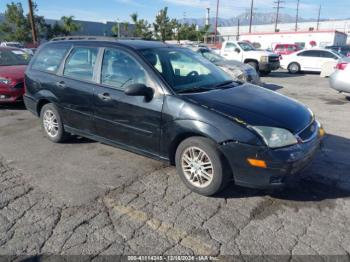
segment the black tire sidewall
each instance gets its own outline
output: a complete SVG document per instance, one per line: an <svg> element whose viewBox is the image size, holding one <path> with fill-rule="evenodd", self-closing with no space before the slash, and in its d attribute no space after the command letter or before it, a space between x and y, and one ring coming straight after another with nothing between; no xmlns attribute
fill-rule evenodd
<svg viewBox="0 0 350 262"><path fill-rule="evenodd" d="M294 62L290 64L289 63L288 69L289 73L294 74L298 74L296 73L300 72L300 65L298 63ZM298 70L296 71L291 70L291 68L294 64L295 65L298 67Z"/></svg>
<svg viewBox="0 0 350 262"><path fill-rule="evenodd" d="M216 147L214 142L206 138L200 137L192 137L183 141L178 147L176 153L175 160L177 172L184 183L190 190L199 194L206 196L210 196L215 194L221 191L228 183L229 179L229 174L223 169L228 169L223 166L223 162L222 155ZM208 186L204 188L200 188L196 187L189 182L185 176L182 169L181 164L181 159L183 152L189 147L197 147L201 149L206 152L212 162L214 170L214 176L212 182Z"/></svg>
<svg viewBox="0 0 350 262"><path fill-rule="evenodd" d="M64 130L63 123L61 119L61 117L55 105L51 103L44 105L41 110L40 115L41 125L44 133L47 138L53 142L58 143L63 142L67 137L67 135ZM44 115L47 110L51 110L55 115L59 126L58 133L56 137L52 137L48 135L44 127L43 118Z"/></svg>
<svg viewBox="0 0 350 262"><path fill-rule="evenodd" d="M259 69L259 64L257 62L251 61L252 62L247 62L247 64L248 64L254 68L258 73Z"/></svg>

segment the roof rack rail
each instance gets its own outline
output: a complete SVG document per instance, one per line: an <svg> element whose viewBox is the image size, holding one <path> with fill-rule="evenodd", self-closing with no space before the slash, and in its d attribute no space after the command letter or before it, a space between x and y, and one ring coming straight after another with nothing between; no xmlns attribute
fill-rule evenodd
<svg viewBox="0 0 350 262"><path fill-rule="evenodd" d="M140 40L143 38L137 37L127 37L119 38L115 37L99 36L63 36L61 37L56 37L51 39L50 41L67 41L72 40L70 41L79 40L83 40L100 41L109 41L128 40Z"/></svg>

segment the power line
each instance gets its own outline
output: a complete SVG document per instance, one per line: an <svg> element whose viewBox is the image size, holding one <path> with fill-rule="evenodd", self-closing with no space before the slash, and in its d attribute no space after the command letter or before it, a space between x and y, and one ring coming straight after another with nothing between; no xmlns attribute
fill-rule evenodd
<svg viewBox="0 0 350 262"><path fill-rule="evenodd" d="M285 1L283 0L278 0L274 2L275 6L273 7L276 9L276 13L275 28L275 32L277 32L278 26L279 17L280 9L283 8L282 5Z"/></svg>

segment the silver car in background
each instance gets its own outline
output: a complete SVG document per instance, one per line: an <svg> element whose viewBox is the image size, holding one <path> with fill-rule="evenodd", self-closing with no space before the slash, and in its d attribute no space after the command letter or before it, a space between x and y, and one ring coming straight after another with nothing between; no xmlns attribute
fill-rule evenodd
<svg viewBox="0 0 350 262"><path fill-rule="evenodd" d="M235 60L229 60L217 54L209 48L203 47L191 47L189 48L198 53L208 60L213 63L231 76L233 80L243 82L248 82L253 84L262 86L263 84L260 79L260 77L256 70L251 66Z"/></svg>
<svg viewBox="0 0 350 262"><path fill-rule="evenodd" d="M341 93L346 93L350 95L350 64L346 62L341 62L336 65L336 70L330 77L330 83L331 87Z"/></svg>

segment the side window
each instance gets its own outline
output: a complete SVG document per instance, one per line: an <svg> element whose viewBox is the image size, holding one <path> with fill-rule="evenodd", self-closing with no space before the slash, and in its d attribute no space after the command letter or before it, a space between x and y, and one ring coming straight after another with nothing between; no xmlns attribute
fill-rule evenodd
<svg viewBox="0 0 350 262"><path fill-rule="evenodd" d="M33 63L32 68L38 70L51 72L55 73L58 69L60 65L63 58L70 47L71 46L57 45L49 45L45 47L44 47L36 57Z"/></svg>
<svg viewBox="0 0 350 262"><path fill-rule="evenodd" d="M233 50L237 48L237 45L233 43L227 43L225 47L225 50Z"/></svg>
<svg viewBox="0 0 350 262"><path fill-rule="evenodd" d="M335 55L329 52L323 51L321 52L320 52L322 57L325 58L338 59Z"/></svg>
<svg viewBox="0 0 350 262"><path fill-rule="evenodd" d="M98 48L81 47L77 47L72 50L66 62L63 75L82 80L93 81L93 71L98 51Z"/></svg>
<svg viewBox="0 0 350 262"><path fill-rule="evenodd" d="M316 57L321 57L321 56L319 51L306 51L299 53L298 56L309 57L314 57L318 58Z"/></svg>
<svg viewBox="0 0 350 262"><path fill-rule="evenodd" d="M146 72L142 66L132 57L127 53L117 49L111 49L107 48L104 53L102 65L101 78L101 83L118 89L123 90L129 85L134 84L144 84L149 86L149 78Z"/></svg>

